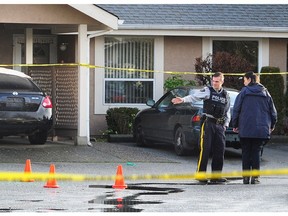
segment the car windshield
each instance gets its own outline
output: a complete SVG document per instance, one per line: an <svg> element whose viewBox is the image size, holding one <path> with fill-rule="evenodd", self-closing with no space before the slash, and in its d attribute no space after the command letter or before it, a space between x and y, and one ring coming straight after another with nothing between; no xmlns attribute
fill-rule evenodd
<svg viewBox="0 0 288 216"><path fill-rule="evenodd" d="M236 91L227 90L229 94L230 98L230 106L233 106L235 102L235 100L238 94L238 92ZM201 100L196 102L195 101L194 105L203 105L203 100ZM189 94L193 94L194 92L200 90L198 89L191 89L189 92Z"/></svg>

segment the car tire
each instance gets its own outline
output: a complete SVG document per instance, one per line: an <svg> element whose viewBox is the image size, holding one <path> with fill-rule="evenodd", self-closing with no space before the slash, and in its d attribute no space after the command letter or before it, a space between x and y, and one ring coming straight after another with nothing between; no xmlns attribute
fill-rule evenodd
<svg viewBox="0 0 288 216"><path fill-rule="evenodd" d="M30 144L37 145L42 145L46 143L48 135L48 132L46 131L42 131L38 132L33 134L34 135L29 135L28 137Z"/></svg>
<svg viewBox="0 0 288 216"><path fill-rule="evenodd" d="M174 137L174 149L177 155L182 156L186 155L188 154L188 150L185 147L186 143L185 134L184 135L182 127L178 127L175 132Z"/></svg>
<svg viewBox="0 0 288 216"><path fill-rule="evenodd" d="M135 139L136 145L142 147L146 147L148 146L147 141L144 137L144 135L141 124L138 123L136 127L135 135Z"/></svg>

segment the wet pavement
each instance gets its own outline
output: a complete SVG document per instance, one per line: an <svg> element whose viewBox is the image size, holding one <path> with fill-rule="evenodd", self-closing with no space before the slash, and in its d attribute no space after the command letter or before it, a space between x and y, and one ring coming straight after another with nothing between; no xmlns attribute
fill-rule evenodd
<svg viewBox="0 0 288 216"><path fill-rule="evenodd" d="M56 162L99 163L111 163L116 162L121 163L129 161L142 162L169 162L173 161L164 157L158 156L148 151L144 148L137 148L134 143L119 143L97 142L92 142L93 147L82 145L76 146L73 144L73 140L49 141L43 145L30 145L27 139L15 137L11 138L0 139L0 163L21 163L28 158L35 162Z"/></svg>
<svg viewBox="0 0 288 216"><path fill-rule="evenodd" d="M260 185L243 185L241 178L232 178L224 185L200 185L193 179L170 180L166 179L143 179L134 181L125 179L127 189L121 190L112 188L115 182L111 180L93 181L56 181L60 188L44 188L45 181L26 182L14 181L0 181L0 212L18 213L29 212L53 213L82 212L194 212L263 212L288 211L287 202L288 192L287 188L288 176L262 176ZM56 173L60 173L108 176L115 175L119 164L123 166L123 176L151 174L180 173L193 173L196 169L197 155L182 157L177 156L172 147L160 146L152 148L141 148L132 143L122 143L92 142L93 146L74 146L72 139L54 142L50 141L44 145L31 146L26 139L16 138L0 139L0 171L5 172L23 172L26 159L31 159L33 172L49 172L49 166L53 163L56 168ZM276 169L288 167L287 154L288 148L286 143L271 142L264 150L262 165L262 169ZM241 150L227 150L225 157L224 172L239 171L241 167Z"/></svg>

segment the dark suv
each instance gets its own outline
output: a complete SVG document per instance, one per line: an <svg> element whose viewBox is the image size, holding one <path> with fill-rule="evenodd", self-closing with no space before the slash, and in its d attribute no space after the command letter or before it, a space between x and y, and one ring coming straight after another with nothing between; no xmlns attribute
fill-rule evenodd
<svg viewBox="0 0 288 216"><path fill-rule="evenodd" d="M0 68L0 138L4 136L19 135L27 135L31 144L43 144L46 142L48 134L51 129L53 124L52 115L52 103L49 97L32 81L31 77L21 72L12 69Z"/></svg>

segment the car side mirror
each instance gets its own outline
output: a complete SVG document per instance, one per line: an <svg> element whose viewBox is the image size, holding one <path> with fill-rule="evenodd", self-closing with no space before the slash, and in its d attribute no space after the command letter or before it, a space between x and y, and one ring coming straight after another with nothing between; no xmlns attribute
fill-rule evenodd
<svg viewBox="0 0 288 216"><path fill-rule="evenodd" d="M152 99L148 99L146 102L146 105L152 107L155 103L156 102Z"/></svg>

